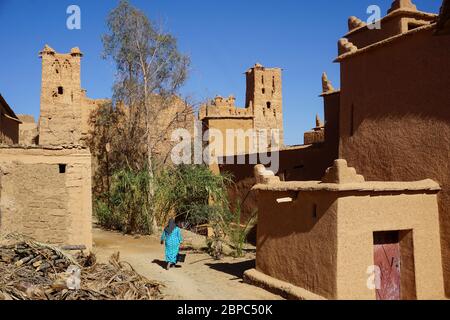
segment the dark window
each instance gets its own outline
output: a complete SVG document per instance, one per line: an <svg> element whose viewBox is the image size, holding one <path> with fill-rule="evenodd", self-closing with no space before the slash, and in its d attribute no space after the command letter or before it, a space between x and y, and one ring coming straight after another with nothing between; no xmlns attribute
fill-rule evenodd
<svg viewBox="0 0 450 320"><path fill-rule="evenodd" d="M262 94L265 94L265 88L262 88Z"/></svg>
<svg viewBox="0 0 450 320"><path fill-rule="evenodd" d="M317 205L315 204L313 204L313 211L312 215L314 219L317 219Z"/></svg>
<svg viewBox="0 0 450 320"><path fill-rule="evenodd" d="M62 86L58 87L58 93L59 95L63 95L64 94L64 90Z"/></svg>
<svg viewBox="0 0 450 320"><path fill-rule="evenodd" d="M270 109L271 107L271 102L267 102L267 108Z"/></svg>
<svg viewBox="0 0 450 320"><path fill-rule="evenodd" d="M66 164L59 164L59 173L62 174L66 173Z"/></svg>
<svg viewBox="0 0 450 320"><path fill-rule="evenodd" d="M352 103L351 109L351 113L350 117L351 115L350 124L350 136L353 136L354 134L354 106Z"/></svg>

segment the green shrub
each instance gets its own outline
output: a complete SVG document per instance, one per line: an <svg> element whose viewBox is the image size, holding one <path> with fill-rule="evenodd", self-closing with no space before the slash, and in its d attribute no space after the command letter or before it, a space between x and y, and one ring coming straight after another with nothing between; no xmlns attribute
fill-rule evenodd
<svg viewBox="0 0 450 320"><path fill-rule="evenodd" d="M112 177L110 194L105 196L103 200L97 200L95 206L95 212L99 222L104 227L121 231L127 233L137 233L148 234L152 233L152 208L149 194L150 176L147 170L135 171L131 169L123 169L114 173Z"/></svg>

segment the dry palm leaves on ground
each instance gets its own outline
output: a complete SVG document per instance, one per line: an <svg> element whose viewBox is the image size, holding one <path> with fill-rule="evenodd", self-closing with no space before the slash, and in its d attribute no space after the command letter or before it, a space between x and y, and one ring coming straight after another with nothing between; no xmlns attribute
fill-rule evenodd
<svg viewBox="0 0 450 320"><path fill-rule="evenodd" d="M0 243L0 300L152 300L161 298L160 288L161 284L151 281L140 275L127 263L119 260L119 252L110 257L109 264L96 263L95 255L91 254L86 256L79 252L75 257L54 246L37 242L31 239L15 235L10 235ZM81 280L79 289L69 289L67 280L71 276L68 271L76 269L81 270L79 279Z"/></svg>

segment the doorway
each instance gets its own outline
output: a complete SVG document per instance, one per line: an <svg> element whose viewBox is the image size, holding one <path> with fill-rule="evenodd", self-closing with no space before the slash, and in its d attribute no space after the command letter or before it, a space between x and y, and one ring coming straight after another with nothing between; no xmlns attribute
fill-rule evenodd
<svg viewBox="0 0 450 320"><path fill-rule="evenodd" d="M374 264L378 266L379 276L378 286L376 289L376 296L377 300L412 300L416 299L415 273L414 263L413 230L406 230L404 231L374 232Z"/></svg>
<svg viewBox="0 0 450 320"><path fill-rule="evenodd" d="M379 284L376 291L377 300L400 300L401 280L401 263L400 254L399 231L394 231L390 232L374 232L374 263L379 269Z"/></svg>

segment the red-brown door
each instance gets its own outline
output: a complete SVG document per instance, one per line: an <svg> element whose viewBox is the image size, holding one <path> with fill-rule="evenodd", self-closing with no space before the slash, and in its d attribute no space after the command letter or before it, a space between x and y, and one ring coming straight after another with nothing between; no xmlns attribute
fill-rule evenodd
<svg viewBox="0 0 450 320"><path fill-rule="evenodd" d="M374 261L376 266L378 266L380 274L379 288L376 289L377 300L400 300L400 249L398 232L381 232L374 234Z"/></svg>

